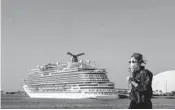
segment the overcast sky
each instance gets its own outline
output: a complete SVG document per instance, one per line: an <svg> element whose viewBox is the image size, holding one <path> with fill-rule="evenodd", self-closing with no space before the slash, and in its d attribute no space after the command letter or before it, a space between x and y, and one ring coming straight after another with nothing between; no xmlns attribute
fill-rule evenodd
<svg viewBox="0 0 175 110"><path fill-rule="evenodd" d="M2 90L11 91L22 89L23 80L27 77L29 72L39 64L44 64L48 62L55 63L58 61L63 62L69 61L69 58L65 52L69 51L73 53L85 52L86 54L80 58L85 60L89 59L97 63L97 67L106 68L108 72L109 79L115 83L116 87L127 88L127 82L125 77L129 75L128 70L128 61L133 52L139 52L143 54L148 61L146 67L151 70L155 74L165 71L175 69L174 61L175 62L175 0L2 0L1 4L2 6L2 12L1 16L2 22L2 52L1 62L2 66L1 78Z"/></svg>

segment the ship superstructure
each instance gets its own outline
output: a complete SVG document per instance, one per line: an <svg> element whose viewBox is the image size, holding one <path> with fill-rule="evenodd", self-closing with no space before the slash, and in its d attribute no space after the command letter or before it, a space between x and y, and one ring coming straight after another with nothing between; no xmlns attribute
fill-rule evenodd
<svg viewBox="0 0 175 110"><path fill-rule="evenodd" d="M32 98L66 98L70 99L87 98L105 98L109 99L114 98L118 98L118 95L116 89L115 91L114 83L109 81L106 70L104 69L98 69L92 64L90 60L85 61L81 60L79 62L77 57L84 54L85 53L74 55L69 52L67 54L71 55L71 62L64 64L57 62L56 64L52 64L50 63L45 65L39 66L37 66L37 69L32 69L29 75L25 81L25 85L23 87L27 94Z"/></svg>

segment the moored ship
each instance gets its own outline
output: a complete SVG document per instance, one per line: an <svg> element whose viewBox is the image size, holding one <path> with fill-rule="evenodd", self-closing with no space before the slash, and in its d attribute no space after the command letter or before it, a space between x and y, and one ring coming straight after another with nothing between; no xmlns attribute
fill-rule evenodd
<svg viewBox="0 0 175 110"><path fill-rule="evenodd" d="M26 93L32 98L53 98L74 99L89 98L108 99L116 99L118 98L118 94L116 90L115 91L114 83L109 81L106 70L104 69L98 69L92 64L90 60L85 61L81 60L79 62L78 57L85 54L83 53L79 53L81 54L74 55L69 52L67 54L71 56L71 62L64 64L57 62L56 64L52 64L50 63L45 65L39 66L38 64L37 69L32 69L28 76L25 80L25 83L23 87Z"/></svg>

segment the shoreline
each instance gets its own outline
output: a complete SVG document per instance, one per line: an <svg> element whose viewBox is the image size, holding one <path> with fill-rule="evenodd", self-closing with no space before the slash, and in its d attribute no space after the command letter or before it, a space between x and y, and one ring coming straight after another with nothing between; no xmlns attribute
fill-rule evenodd
<svg viewBox="0 0 175 110"><path fill-rule="evenodd" d="M8 95L4 95L2 96L1 97L1 108L6 109L47 109L45 108L50 109L127 109L129 105L130 101L128 98L123 99L109 100L90 99L77 99L73 100L65 99L40 99L30 98L27 96ZM174 105L175 99L167 99L164 97L165 98L160 97L162 98L152 98L153 108L156 109L175 109L175 103Z"/></svg>

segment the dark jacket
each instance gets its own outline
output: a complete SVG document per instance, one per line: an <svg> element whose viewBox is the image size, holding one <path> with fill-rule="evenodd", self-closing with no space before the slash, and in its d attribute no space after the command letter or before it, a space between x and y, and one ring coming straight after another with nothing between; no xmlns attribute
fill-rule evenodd
<svg viewBox="0 0 175 110"><path fill-rule="evenodd" d="M139 77L140 80L138 84L138 87L135 87L132 85L131 93L130 93L129 97L131 101L137 101L136 91L137 92L138 92L142 94L143 94L144 98L144 100L145 102L151 99L152 97L152 81L153 75L150 71L143 68L139 70L134 72L133 75L133 79L136 83Z"/></svg>

